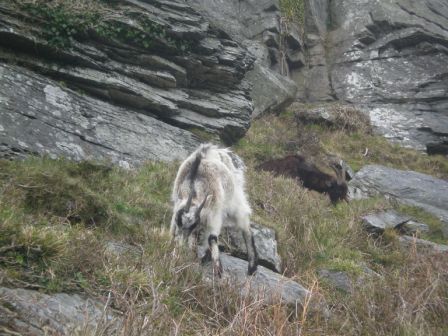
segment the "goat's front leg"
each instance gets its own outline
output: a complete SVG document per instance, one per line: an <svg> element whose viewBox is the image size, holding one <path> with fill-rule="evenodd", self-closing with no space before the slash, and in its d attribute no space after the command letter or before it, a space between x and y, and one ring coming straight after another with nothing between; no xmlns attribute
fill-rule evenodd
<svg viewBox="0 0 448 336"><path fill-rule="evenodd" d="M170 231L171 241L176 243L177 246L179 246L183 245L183 239L181 231L178 226L177 223L177 211L174 211L173 215L172 216L170 227Z"/></svg>

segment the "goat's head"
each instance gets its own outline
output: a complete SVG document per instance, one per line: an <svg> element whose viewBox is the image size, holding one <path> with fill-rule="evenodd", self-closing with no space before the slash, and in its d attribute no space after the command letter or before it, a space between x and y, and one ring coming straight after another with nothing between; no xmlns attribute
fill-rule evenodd
<svg viewBox="0 0 448 336"><path fill-rule="evenodd" d="M182 230L183 236L186 237L191 234L194 230L200 223L200 215L203 208L207 200L208 196L206 195L202 201L198 203L193 202L193 193L191 193L186 203L177 213L176 220L178 228Z"/></svg>
<svg viewBox="0 0 448 336"><path fill-rule="evenodd" d="M349 201L347 197L348 192L348 188L346 180L346 170L341 160L339 163L333 163L329 166L335 171L336 177L335 175L335 180L333 180L329 186L329 190L328 194L332 203L335 203L341 200Z"/></svg>

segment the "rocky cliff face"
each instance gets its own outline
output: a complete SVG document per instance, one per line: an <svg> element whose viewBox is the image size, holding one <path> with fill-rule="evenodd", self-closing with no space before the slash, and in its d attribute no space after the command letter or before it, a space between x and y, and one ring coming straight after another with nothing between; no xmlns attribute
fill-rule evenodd
<svg viewBox="0 0 448 336"><path fill-rule="evenodd" d="M448 140L448 30L448 4L443 0L425 0L421 1L405 0L394 1L356 0L309 0L306 13L305 40L308 52L308 70L305 75L307 82L305 96L312 101L322 101L341 100L355 104L370 115L373 123L383 135L404 145L425 150L427 143L442 143Z"/></svg>
<svg viewBox="0 0 448 336"><path fill-rule="evenodd" d="M221 32L212 30L208 22L192 9L181 3L125 1L116 12L122 13L110 23L126 30L146 34L142 25L143 19L161 25L169 37L184 40L191 44L191 51L184 53L173 47L167 38L157 38L154 47L148 49L130 38L122 40L102 37L92 32L72 44L70 48L53 49L42 37L44 27L29 22L25 14L19 14L8 4L2 2L0 21L2 76L0 95L2 157L27 152L67 156L75 159L94 158L110 158L114 161L129 161L133 163L146 159L173 159L183 157L201 141L194 133L196 129L230 142L243 135L248 127L253 107L249 95L250 85L243 79L254 60L240 45L228 38L219 36ZM133 19L137 12L141 20Z"/></svg>
<svg viewBox="0 0 448 336"><path fill-rule="evenodd" d="M267 112L275 112L284 108L292 102L296 95L298 84L294 80L294 76L304 65L304 52L302 39L296 26L292 24L288 25L280 16L279 0L247 0L243 1L237 0L222 1L218 0L186 0L190 4L218 27L224 31L233 39L241 44L256 58L253 69L245 76L252 85L251 95L254 105L254 112L252 116L256 117Z"/></svg>
<svg viewBox="0 0 448 336"><path fill-rule="evenodd" d="M201 142L212 139L230 144L245 134L249 126L252 112L256 115L283 107L295 98L296 84L280 74L301 65L301 41L291 33L287 43L282 41L278 1L267 1L263 3L232 1L228 2L174 1L155 0L151 1L123 0L114 5L113 15L104 19L108 29L91 29L67 37L70 44L54 48L48 40L48 35L54 39L51 23L41 19L7 1L0 1L0 110L0 156L15 157L30 153L48 154L52 156L64 156L76 159L108 159L133 165L146 159L169 160L182 158ZM282 70L278 67L280 51L288 48L291 58L282 58ZM247 35L240 35L247 27Z"/></svg>

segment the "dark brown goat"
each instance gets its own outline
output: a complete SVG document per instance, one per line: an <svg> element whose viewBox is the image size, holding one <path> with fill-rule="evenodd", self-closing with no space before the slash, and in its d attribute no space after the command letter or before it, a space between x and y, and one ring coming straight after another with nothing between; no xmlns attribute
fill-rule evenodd
<svg viewBox="0 0 448 336"><path fill-rule="evenodd" d="M290 155L283 158L268 161L258 166L259 169L272 172L276 175L281 175L294 178L300 181L304 187L323 193L327 193L329 196L332 203L342 200L347 200L347 195L348 189L345 177L345 169L340 165L336 164L332 164L331 167L336 172L336 176L331 175L321 171L317 166L307 161L303 156L297 155Z"/></svg>

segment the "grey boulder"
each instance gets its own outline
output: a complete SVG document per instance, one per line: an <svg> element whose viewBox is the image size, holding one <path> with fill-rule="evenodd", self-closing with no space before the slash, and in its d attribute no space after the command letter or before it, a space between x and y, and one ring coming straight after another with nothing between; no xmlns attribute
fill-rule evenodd
<svg viewBox="0 0 448 336"><path fill-rule="evenodd" d="M435 243L430 241L410 236L401 236L398 238L401 246L408 249L411 248L416 248L417 250L430 252L435 253L447 253L448 251L448 245L440 244Z"/></svg>
<svg viewBox="0 0 448 336"><path fill-rule="evenodd" d="M427 233L431 230L427 224L414 221L415 220L411 220L407 222L401 227L401 231L409 235L417 235L421 233Z"/></svg>
<svg viewBox="0 0 448 336"><path fill-rule="evenodd" d="M32 290L22 289L13 289L0 287L0 328L1 331L9 330L12 333L5 333L9 335L72 335L82 332L88 332L93 334L102 327L108 328L104 332L110 334L114 332L114 324L118 320L104 305L92 300L83 298L76 294L71 294L61 293L49 295Z"/></svg>
<svg viewBox="0 0 448 336"><path fill-rule="evenodd" d="M216 277L213 273L213 268L210 263L203 266L203 276L205 281L217 283L223 285L228 285L238 291L244 296L248 295L267 304L272 303L282 303L293 307L302 309L307 306L308 312L314 313L318 311L328 315L328 309L322 296L305 288L298 283L292 280L274 272L260 265L257 271L251 276L247 275L248 262L228 255L223 253L221 256L221 261L223 268L223 273L221 278Z"/></svg>
<svg viewBox="0 0 448 336"><path fill-rule="evenodd" d="M356 288L362 285L365 281L374 277L380 277L380 275L374 271L369 268L364 266L362 269L362 273L356 276L351 275L345 271L339 271L335 270L323 269L318 270L318 276L323 279L335 288L347 293L353 293Z"/></svg>
<svg viewBox="0 0 448 336"><path fill-rule="evenodd" d="M264 226L255 223L251 223L251 229L260 264L276 272L281 273L282 269L281 262L281 258L278 253L277 246L276 234L274 230ZM225 250L235 256L247 259L246 245L242 235L241 231L233 227L224 227L220 236L220 243L222 243Z"/></svg>
<svg viewBox="0 0 448 336"><path fill-rule="evenodd" d="M404 215L399 213L394 210L385 210L387 211L382 211L369 214L362 217L363 222L367 230L380 233L387 229L395 229L403 225L411 220L411 217Z"/></svg>
<svg viewBox="0 0 448 336"><path fill-rule="evenodd" d="M320 269L318 272L318 276L326 281L334 287L342 291L349 293L353 291L353 282L351 278L348 274L347 272L330 270L326 269Z"/></svg>

